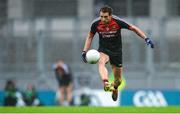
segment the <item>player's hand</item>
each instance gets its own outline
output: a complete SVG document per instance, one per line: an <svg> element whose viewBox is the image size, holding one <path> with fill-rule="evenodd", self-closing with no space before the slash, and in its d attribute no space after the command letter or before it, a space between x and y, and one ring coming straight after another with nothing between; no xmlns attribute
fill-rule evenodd
<svg viewBox="0 0 180 114"><path fill-rule="evenodd" d="M82 51L82 53L81 57L83 61L83 62L87 63L86 56L86 51Z"/></svg>
<svg viewBox="0 0 180 114"><path fill-rule="evenodd" d="M145 38L145 42L146 44L151 46L151 48L154 48L154 44L150 38Z"/></svg>

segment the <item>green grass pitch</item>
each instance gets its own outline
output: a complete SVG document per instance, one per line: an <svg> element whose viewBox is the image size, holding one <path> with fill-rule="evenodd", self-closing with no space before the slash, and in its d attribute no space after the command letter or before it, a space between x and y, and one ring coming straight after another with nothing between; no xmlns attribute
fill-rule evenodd
<svg viewBox="0 0 180 114"><path fill-rule="evenodd" d="M116 113L126 114L126 113L130 114L135 113L142 114L147 113L145 114L160 113L164 113L162 114L169 113L178 113L180 114L180 107L158 107L160 108L154 107L140 107L142 108L134 107L82 107L78 106L72 107L65 107L57 106L55 107L0 107L0 114L5 113L11 114L14 113L31 114L41 114L48 113L60 114L64 113L65 114L72 113L77 114L75 113L82 114L99 113L103 114Z"/></svg>

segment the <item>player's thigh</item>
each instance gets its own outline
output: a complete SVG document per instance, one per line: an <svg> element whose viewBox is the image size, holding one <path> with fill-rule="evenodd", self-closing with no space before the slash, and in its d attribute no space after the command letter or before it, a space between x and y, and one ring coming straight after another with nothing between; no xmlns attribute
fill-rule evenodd
<svg viewBox="0 0 180 114"><path fill-rule="evenodd" d="M115 56L110 55L110 64L113 66L120 67L118 68L122 67L122 54L121 53Z"/></svg>
<svg viewBox="0 0 180 114"><path fill-rule="evenodd" d="M98 63L101 64L106 64L109 60L109 56L106 54L102 52L100 52L100 58Z"/></svg>
<svg viewBox="0 0 180 114"><path fill-rule="evenodd" d="M71 82L67 87L66 89L68 93L71 93L73 89L73 84Z"/></svg>
<svg viewBox="0 0 180 114"><path fill-rule="evenodd" d="M64 94L65 90L65 86L63 86L61 85L59 89L60 91L60 93Z"/></svg>

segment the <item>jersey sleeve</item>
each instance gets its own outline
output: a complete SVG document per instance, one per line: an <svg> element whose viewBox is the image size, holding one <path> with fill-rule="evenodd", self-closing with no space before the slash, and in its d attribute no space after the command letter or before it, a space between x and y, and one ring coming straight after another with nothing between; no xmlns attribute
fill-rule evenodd
<svg viewBox="0 0 180 114"><path fill-rule="evenodd" d="M131 25L126 22L121 20L117 20L120 21L118 23L122 29L129 29L130 26Z"/></svg>
<svg viewBox="0 0 180 114"><path fill-rule="evenodd" d="M130 24L125 21L122 19L114 15L113 16L113 17L117 22L119 26L123 29L130 29Z"/></svg>
<svg viewBox="0 0 180 114"><path fill-rule="evenodd" d="M91 24L90 33L94 35L95 35L96 31L97 31L96 24L94 23Z"/></svg>

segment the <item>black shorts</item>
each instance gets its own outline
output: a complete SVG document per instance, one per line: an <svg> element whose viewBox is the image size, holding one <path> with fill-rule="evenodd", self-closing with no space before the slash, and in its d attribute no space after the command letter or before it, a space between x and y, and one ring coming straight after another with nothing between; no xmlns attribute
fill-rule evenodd
<svg viewBox="0 0 180 114"><path fill-rule="evenodd" d="M115 65L117 67L122 67L122 55L113 56L109 55L110 60L110 64Z"/></svg>
<svg viewBox="0 0 180 114"><path fill-rule="evenodd" d="M104 53L108 55L110 60L109 59L110 63L110 64L115 65L117 67L122 67L122 51L121 51L114 53L110 52L100 49L97 51Z"/></svg>
<svg viewBox="0 0 180 114"><path fill-rule="evenodd" d="M71 82L72 84L72 78L71 74L66 74L68 75L59 76L61 75L56 75L56 78L58 82L59 87L60 86L68 86Z"/></svg>

